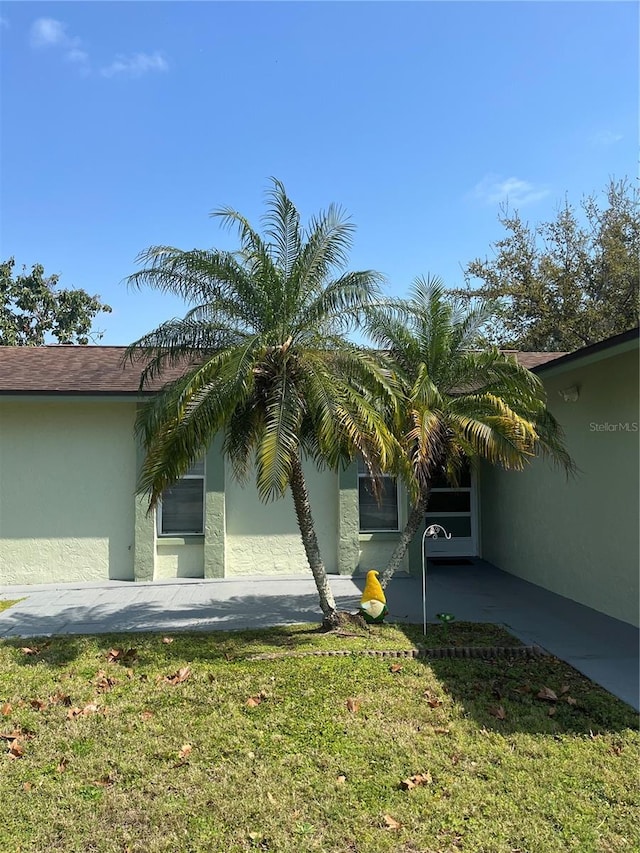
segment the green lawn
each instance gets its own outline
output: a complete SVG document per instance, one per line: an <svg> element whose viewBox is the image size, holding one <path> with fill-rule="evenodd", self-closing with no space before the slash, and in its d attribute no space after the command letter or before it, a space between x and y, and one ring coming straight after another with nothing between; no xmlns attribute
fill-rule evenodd
<svg viewBox="0 0 640 853"><path fill-rule="evenodd" d="M264 651L361 648L410 648L421 631L384 626L354 637L321 635L309 627L212 634L175 634L168 643L159 635L74 637L0 643L0 726L4 755L0 756L0 850L15 853L46 850L121 853L271 851L337 853L523 853L637 851L640 749L637 714L555 658L527 660L418 660L353 656L247 660ZM518 645L500 630L453 624L444 638L439 627L430 632L429 644ZM120 662L107 662L109 649L137 650ZM406 790L401 782L420 773L419 784Z"/></svg>

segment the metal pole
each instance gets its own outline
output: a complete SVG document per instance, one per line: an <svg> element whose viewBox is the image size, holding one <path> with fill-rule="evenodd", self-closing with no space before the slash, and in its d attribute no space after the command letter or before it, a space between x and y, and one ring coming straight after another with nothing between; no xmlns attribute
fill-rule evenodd
<svg viewBox="0 0 640 853"><path fill-rule="evenodd" d="M426 527L422 537L421 554L422 552L422 584L423 606L423 636L427 636L427 623L426 600L427 587L426 576L425 540L428 528Z"/></svg>
<svg viewBox="0 0 640 853"><path fill-rule="evenodd" d="M432 524L425 528L422 538L422 585L423 607L423 636L427 636L427 614L426 609L427 587L427 580L426 557L425 541L427 536L434 539L438 539L438 532L441 531L446 539L451 539L452 535L445 530L445 528L438 524Z"/></svg>

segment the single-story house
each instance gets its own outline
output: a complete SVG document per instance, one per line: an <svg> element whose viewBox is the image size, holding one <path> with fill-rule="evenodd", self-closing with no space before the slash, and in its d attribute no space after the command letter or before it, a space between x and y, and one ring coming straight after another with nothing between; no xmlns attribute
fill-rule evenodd
<svg viewBox="0 0 640 853"><path fill-rule="evenodd" d="M308 571L290 497L267 504L260 503L254 483L237 483L216 439L201 462L164 495L160 510L148 515L145 500L134 495L142 455L133 433L139 403L139 366L122 367L122 347L62 346L0 347L0 585L111 580L149 581L179 577L214 578L302 573ZM548 391L549 407L565 429L568 447L582 473L574 482L539 459L524 472L506 472L485 467L470 473L455 490L440 482L433 492L425 523L441 523L453 538L427 541L432 557L483 557L501 568L627 622L638 622L638 330L634 330L571 354L517 353L519 361L540 375ZM318 471L309 464L307 475L318 539L328 573L350 574L384 566L407 516L407 500L392 478L386 482L381 505L373 498L368 474L355 463L343 472ZM420 543L417 537L409 552L404 570L421 571Z"/></svg>

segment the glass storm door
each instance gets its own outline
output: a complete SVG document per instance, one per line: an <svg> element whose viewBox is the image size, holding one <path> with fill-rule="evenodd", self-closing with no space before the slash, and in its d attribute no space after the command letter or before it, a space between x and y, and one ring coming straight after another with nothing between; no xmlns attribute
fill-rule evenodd
<svg viewBox="0 0 640 853"><path fill-rule="evenodd" d="M436 557L463 557L478 556L477 517L477 494L475 473L467 467L461 475L459 485L454 488L444 479L435 481L431 492L426 515L426 525L439 524L451 535L451 539L446 539L440 534L438 539L426 538L426 555Z"/></svg>

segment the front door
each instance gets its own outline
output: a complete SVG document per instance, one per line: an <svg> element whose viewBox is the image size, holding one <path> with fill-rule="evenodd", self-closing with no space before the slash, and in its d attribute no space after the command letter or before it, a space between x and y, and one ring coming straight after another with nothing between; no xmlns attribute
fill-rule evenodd
<svg viewBox="0 0 640 853"><path fill-rule="evenodd" d="M426 515L426 525L440 524L452 537L447 540L440 532L437 539L426 537L426 555L434 557L470 557L478 555L477 508L477 485L475 472L467 466L461 476L459 486L453 487L445 480L435 481L431 492Z"/></svg>

